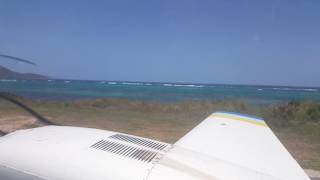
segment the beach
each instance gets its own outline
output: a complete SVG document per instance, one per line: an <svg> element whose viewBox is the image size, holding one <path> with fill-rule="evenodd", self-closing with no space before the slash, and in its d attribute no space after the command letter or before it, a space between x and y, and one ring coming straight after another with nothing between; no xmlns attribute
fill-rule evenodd
<svg viewBox="0 0 320 180"><path fill-rule="evenodd" d="M174 143L214 112L221 111L237 112L263 118L275 134L298 162L311 177L319 178L320 162L320 89L316 87L295 87L275 86L204 84L179 83L135 82L103 81L54 80L0 80L0 92L4 92L27 105L48 119L61 125L94 128L131 134L170 143ZM0 130L7 133L20 129L32 128L42 126L32 116L8 102L0 100Z"/></svg>

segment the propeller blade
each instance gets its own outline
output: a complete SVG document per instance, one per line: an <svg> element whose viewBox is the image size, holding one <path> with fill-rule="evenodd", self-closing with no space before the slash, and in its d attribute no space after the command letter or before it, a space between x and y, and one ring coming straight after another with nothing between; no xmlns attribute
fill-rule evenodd
<svg viewBox="0 0 320 180"><path fill-rule="evenodd" d="M0 130L0 137L5 135L8 134L4 132Z"/></svg>
<svg viewBox="0 0 320 180"><path fill-rule="evenodd" d="M22 109L26 111L36 118L37 120L45 125L59 125L57 124L52 122L47 119L32 109L26 105L22 103L15 98L10 95L10 92L9 94L4 92L0 92L0 98L10 102L16 105Z"/></svg>
<svg viewBox="0 0 320 180"><path fill-rule="evenodd" d="M33 62L25 59L24 59L8 55L2 54L0 54L0 57L5 58L16 61L25 63L36 66L38 65Z"/></svg>

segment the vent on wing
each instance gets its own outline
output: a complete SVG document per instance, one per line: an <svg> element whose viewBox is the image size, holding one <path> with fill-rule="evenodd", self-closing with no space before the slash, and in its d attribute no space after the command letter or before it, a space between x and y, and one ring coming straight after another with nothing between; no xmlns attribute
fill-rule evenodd
<svg viewBox="0 0 320 180"><path fill-rule="evenodd" d="M107 140L102 140L92 145L91 148L95 148L96 149L105 151L116 154L126 157L141 161L149 163L150 162L155 158L158 153L144 149L130 146L122 144L116 142L112 142Z"/></svg>
<svg viewBox="0 0 320 180"><path fill-rule="evenodd" d="M158 142L146 139L136 137L120 134L116 134L111 136L108 138L116 139L118 140L127 142L142 146L157 150L164 150L167 146L168 148L168 144Z"/></svg>

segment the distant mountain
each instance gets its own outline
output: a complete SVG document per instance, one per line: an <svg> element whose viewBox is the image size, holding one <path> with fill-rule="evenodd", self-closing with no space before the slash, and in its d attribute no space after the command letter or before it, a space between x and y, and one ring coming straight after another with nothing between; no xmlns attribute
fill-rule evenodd
<svg viewBox="0 0 320 180"><path fill-rule="evenodd" d="M30 73L22 73L11 71L11 70L6 68L2 66L0 66L0 79L48 79L48 77L42 75Z"/></svg>

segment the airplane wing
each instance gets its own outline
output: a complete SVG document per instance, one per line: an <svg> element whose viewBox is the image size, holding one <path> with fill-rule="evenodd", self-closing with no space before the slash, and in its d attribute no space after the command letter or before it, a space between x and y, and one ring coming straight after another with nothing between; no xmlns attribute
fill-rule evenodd
<svg viewBox="0 0 320 180"><path fill-rule="evenodd" d="M230 180L233 175L237 175L234 179L262 179L305 180L309 179L302 169L273 133L264 120L259 118L235 113L222 112L218 112L212 114L200 124L178 141L175 146L180 154L187 151L204 155L198 158L195 162L202 158L214 167L214 164L219 164L217 168L209 170L206 166L208 172L212 172L217 179L225 179L226 176Z"/></svg>

